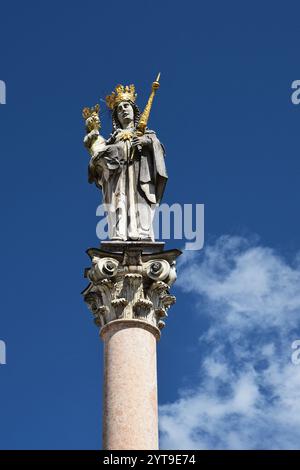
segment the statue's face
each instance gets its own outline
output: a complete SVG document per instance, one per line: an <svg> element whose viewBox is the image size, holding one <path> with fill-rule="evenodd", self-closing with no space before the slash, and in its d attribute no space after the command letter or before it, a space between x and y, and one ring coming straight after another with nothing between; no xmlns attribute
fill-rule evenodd
<svg viewBox="0 0 300 470"><path fill-rule="evenodd" d="M117 116L122 128L126 125L128 126L129 123L133 123L134 121L134 111L132 106L129 102L123 101L117 106Z"/></svg>

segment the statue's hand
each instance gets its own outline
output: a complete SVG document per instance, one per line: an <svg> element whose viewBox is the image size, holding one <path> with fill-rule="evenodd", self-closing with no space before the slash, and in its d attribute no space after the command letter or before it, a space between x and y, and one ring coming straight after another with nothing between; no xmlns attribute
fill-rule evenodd
<svg viewBox="0 0 300 470"><path fill-rule="evenodd" d="M151 144L151 140L148 135L145 135L141 136L136 136L132 139L131 143L132 147L141 147L148 146Z"/></svg>
<svg viewBox="0 0 300 470"><path fill-rule="evenodd" d="M88 134L91 140L95 140L97 139L99 135L99 131L96 129L94 129Z"/></svg>
<svg viewBox="0 0 300 470"><path fill-rule="evenodd" d="M87 148L90 148L95 141L96 141L99 136L99 131L97 130L91 130L84 138L84 143Z"/></svg>

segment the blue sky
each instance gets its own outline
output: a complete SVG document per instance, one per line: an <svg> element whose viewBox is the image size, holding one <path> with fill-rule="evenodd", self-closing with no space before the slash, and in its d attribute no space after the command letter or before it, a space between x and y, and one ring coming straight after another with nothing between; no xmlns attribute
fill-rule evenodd
<svg viewBox="0 0 300 470"><path fill-rule="evenodd" d="M172 307L158 350L159 402L161 406L161 446L167 448L296 448L299 441L299 404L300 370L290 362L290 343L299 337L299 204L299 130L300 106L291 104L291 83L300 78L299 62L300 6L295 2L160 2L104 2L92 0L88 3L20 1L1 5L0 52L0 77L7 85L7 104L0 105L1 205L1 299L0 338L7 344L7 364L0 367L0 446L5 449L96 449L101 446L102 346L91 317L79 294L86 284L82 272L89 262L84 250L100 243L96 236L96 208L100 201L99 192L87 183L88 156L81 142L84 132L81 109L102 99L119 83L135 83L140 107L144 107L152 80L161 71L161 85L149 123L166 147L169 178L164 203L205 203L205 247L202 253L186 253L180 265L178 284L172 288L178 303ZM103 134L107 136L111 131L110 115L102 108ZM166 247L182 248L183 242L170 240Z"/></svg>

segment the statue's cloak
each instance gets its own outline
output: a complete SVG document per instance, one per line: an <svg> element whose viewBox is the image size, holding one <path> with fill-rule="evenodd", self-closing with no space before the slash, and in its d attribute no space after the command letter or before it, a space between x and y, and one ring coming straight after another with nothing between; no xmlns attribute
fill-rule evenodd
<svg viewBox="0 0 300 470"><path fill-rule="evenodd" d="M155 204L160 202L163 196L167 179L168 179L165 162L165 149L156 136L155 132L147 129L145 134L149 139L149 145L143 146L140 150L136 150L135 158L131 164L135 166L136 184L137 190L142 197L150 204ZM126 159L123 144L114 143L113 138L108 141L107 148L91 159L88 170L89 182L94 183L101 189L104 184L104 180L109 180L113 183L121 172L122 166L126 165Z"/></svg>

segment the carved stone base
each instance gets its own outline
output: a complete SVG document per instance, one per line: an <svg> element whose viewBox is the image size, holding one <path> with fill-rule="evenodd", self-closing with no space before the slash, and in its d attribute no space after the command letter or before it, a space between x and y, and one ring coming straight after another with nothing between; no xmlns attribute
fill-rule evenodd
<svg viewBox="0 0 300 470"><path fill-rule="evenodd" d="M102 242L101 249L93 248L87 250L93 265L85 270L85 276L89 279L90 283L82 293L85 301L93 314L97 325L101 327L113 321L122 319L139 320L160 329L164 327L168 309L176 300L174 296L170 295L169 289L176 279L176 258L181 254L180 250L158 251L162 244L158 242L151 242L140 241L136 242ZM107 249L102 250L103 246Z"/></svg>

